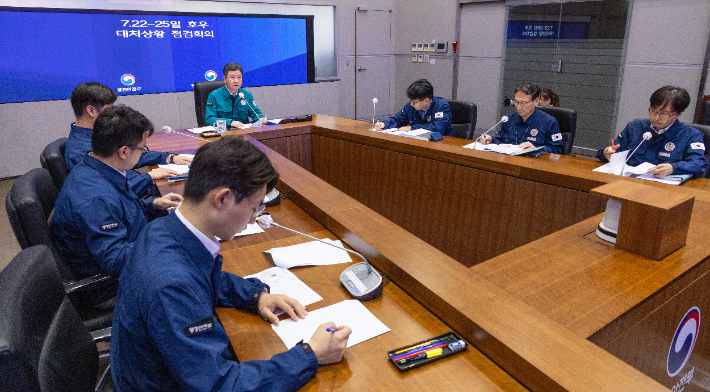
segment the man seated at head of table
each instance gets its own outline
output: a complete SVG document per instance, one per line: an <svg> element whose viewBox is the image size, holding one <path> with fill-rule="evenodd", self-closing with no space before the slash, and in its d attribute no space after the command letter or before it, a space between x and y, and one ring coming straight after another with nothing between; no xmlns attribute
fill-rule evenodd
<svg viewBox="0 0 710 392"><path fill-rule="evenodd" d="M425 129L432 132L437 132L444 136L452 136L453 132L451 111L448 102L443 98L434 96L433 86L425 79L421 79L412 83L407 90L407 96L410 102L398 113L384 122L379 121L375 123L375 129L378 130L397 128L401 131L407 131L419 129Z"/></svg>
<svg viewBox="0 0 710 392"><path fill-rule="evenodd" d="M257 121L261 119L265 124L267 119L256 104L253 97L252 93L242 87L243 71L241 65L235 62L226 64L223 70L223 78L226 85L211 92L207 99L205 120L207 125L215 125L216 120L225 120L227 126L239 128L252 121Z"/></svg>
<svg viewBox="0 0 710 392"><path fill-rule="evenodd" d="M86 155L91 151L92 128L96 119L105 108L111 107L117 98L117 94L109 88L97 82L88 82L76 86L71 95L70 101L77 120L71 126L71 130L66 143L64 156L68 170L70 171L83 160ZM138 196L149 196L154 195L153 181L157 179L179 175L176 171L164 168L159 168L143 174L131 170L127 172L128 184ZM168 163L185 164L191 163L191 158L165 152L149 151L142 156L134 168Z"/></svg>
<svg viewBox="0 0 710 392"><path fill-rule="evenodd" d="M702 132L677 120L690 103L690 96L685 89L675 86L664 86L655 91L650 98L649 119L638 119L630 122L609 146L598 150L597 157L603 162L608 162L614 152L631 151L636 150L628 160L627 164L633 167L645 162L657 165L648 171L656 177L662 177L672 174L692 174L705 172L708 168L708 162L705 156L705 147ZM644 133L650 133L650 140L644 140Z"/></svg>
<svg viewBox="0 0 710 392"><path fill-rule="evenodd" d="M559 130L559 126L555 118L538 109L540 89L536 84L525 82L516 86L514 104L517 111L507 115L508 121L502 123L500 131L493 137L489 135L483 135L477 140L483 144L493 143L498 144L512 144L524 149L529 149L544 146L543 151L551 153L558 154L562 151L562 135Z"/></svg>
<svg viewBox="0 0 710 392"><path fill-rule="evenodd" d="M340 362L352 329L331 322L321 325L308 343L300 344L267 360L256 360L239 363L230 345L228 337L215 312L215 306L238 308L256 313L277 326L280 320L274 314L276 307L285 310L295 322L307 316L305 308L296 300L283 295L269 293L269 286L254 278L245 279L222 270L219 239L230 240L264 210L263 198L276 184L278 175L265 153L238 136L227 136L202 146L197 152L184 189L184 201L172 214L152 221L141 234L132 256L121 275L112 328L111 349L111 370L116 391L244 391L248 390L293 391L308 382L316 373L319 365ZM336 332L327 332L326 328L338 328ZM237 342L246 345L250 342Z"/></svg>
<svg viewBox="0 0 710 392"><path fill-rule="evenodd" d="M56 247L79 279L102 273L117 278L130 254L139 233L147 223L146 215L177 206L182 199L180 195L170 193L162 197L139 198L128 185L127 174L147 151L146 140L153 132L153 125L142 114L126 106L105 107L93 125L91 152L72 169L65 181L56 200L53 221L53 229ZM90 300L96 305L114 297L118 280L110 280Z"/></svg>

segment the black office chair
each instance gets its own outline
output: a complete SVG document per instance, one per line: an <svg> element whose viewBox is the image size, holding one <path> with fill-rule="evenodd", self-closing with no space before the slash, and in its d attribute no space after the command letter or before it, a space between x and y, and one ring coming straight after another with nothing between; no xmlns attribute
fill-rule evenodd
<svg viewBox="0 0 710 392"><path fill-rule="evenodd" d="M703 116L701 121L701 125L706 125L710 126L710 101L705 101L704 104L704 111Z"/></svg>
<svg viewBox="0 0 710 392"><path fill-rule="evenodd" d="M225 85L224 80L216 80L214 81L194 82L194 90L195 110L197 119L198 127L202 127L206 125L205 119L206 113L206 106L208 97L211 92Z"/></svg>
<svg viewBox="0 0 710 392"><path fill-rule="evenodd" d="M450 106L452 117L453 136L459 138L472 140L474 133L477 120L477 108L475 104L469 102L449 100L448 102Z"/></svg>
<svg viewBox="0 0 710 392"><path fill-rule="evenodd" d="M21 392L50 391L94 391L99 369L99 354L95 343L105 339L104 331L93 336L88 331L71 303L65 295L61 277L49 247L41 245L23 249L0 273L0 369L0 390ZM109 378L107 368L96 390L104 390Z"/></svg>
<svg viewBox="0 0 710 392"><path fill-rule="evenodd" d="M698 124L687 124L690 126L695 128L699 130L703 133L704 137L705 151L705 158L710 161L710 152L709 148L710 144L710 125ZM710 178L710 167L705 173L701 175L697 175L698 178Z"/></svg>
<svg viewBox="0 0 710 392"><path fill-rule="evenodd" d="M56 247L51 226L54 206L58 193L51 176L46 169L36 168L19 177L13 184L5 202L7 214L14 233L22 249L37 245L46 245L51 250L60 272L64 279L66 292L74 303L87 328L93 331L111 326L113 314L113 309L99 309L89 305L92 290L96 290L109 285L113 279L104 274L78 280L71 269L65 262Z"/></svg>
<svg viewBox="0 0 710 392"><path fill-rule="evenodd" d="M67 138L65 137L56 140L47 145L41 153L40 158L41 167L48 170L54 182L57 189L61 189L64 182L69 173L64 156Z"/></svg>
<svg viewBox="0 0 710 392"><path fill-rule="evenodd" d="M562 151L562 155L571 155L576 131L577 112L571 109L549 106L537 106L537 108L552 116L557 120L562 137L563 144Z"/></svg>

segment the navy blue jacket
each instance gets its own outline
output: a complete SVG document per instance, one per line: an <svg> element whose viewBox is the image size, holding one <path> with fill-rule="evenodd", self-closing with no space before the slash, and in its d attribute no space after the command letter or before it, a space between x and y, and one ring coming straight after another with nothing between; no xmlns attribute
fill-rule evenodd
<svg viewBox="0 0 710 392"><path fill-rule="evenodd" d="M237 94L244 93L244 99L237 97L232 105L231 94L225 85L224 86L211 92L208 97L206 109L206 125L213 125L218 120L226 120L227 126L231 126L233 120L241 122L245 124L249 123L249 118L256 120L264 115L254 101L253 95L248 91L242 88L239 89Z"/></svg>
<svg viewBox="0 0 710 392"><path fill-rule="evenodd" d="M156 219L147 226L136 245L134 255L123 270L116 300L111 339L111 371L116 391L293 391L307 382L317 373L318 363L314 352L307 353L298 345L267 360L256 360L238 363L229 347L229 339L215 312L217 306L238 308L256 311L259 296L267 286L257 279L244 279L222 270L222 256L214 258L196 236L173 213L165 217ZM250 344L246 341L237 344Z"/></svg>
<svg viewBox="0 0 710 392"><path fill-rule="evenodd" d="M626 163L630 166L636 166L642 163L647 162L657 165L664 163L670 163L674 169L673 174L691 174L704 172L708 167L708 162L704 156L705 150L703 135L700 131L676 120L660 137L651 127L650 119L637 119L629 123L617 137L614 144L621 145L615 152L620 152L628 150L633 151L643 139L643 133L650 132L655 136L653 139L643 142ZM597 157L603 162L608 162L603 153L604 148L597 150Z"/></svg>
<svg viewBox="0 0 710 392"><path fill-rule="evenodd" d="M531 142L535 147L544 146L543 151L556 154L562 153L562 136L559 130L559 126L555 118L540 110L536 109L528 118L525 122L516 111L508 115L508 121L501 124L501 130L497 133L493 139L493 143L498 144L509 144L518 145L524 142Z"/></svg>
<svg viewBox="0 0 710 392"><path fill-rule="evenodd" d="M70 133L67 140L64 155L68 170L70 171L83 160L92 149L91 142L93 130L89 128L80 127L72 123ZM127 176L129 185L137 195L144 196L152 194L153 188L153 181L150 175L138 173L134 171L127 171ZM141 157L136 168L167 163L167 157L169 153L163 152L150 151Z"/></svg>
<svg viewBox="0 0 710 392"><path fill-rule="evenodd" d="M62 186L55 204L53 228L56 246L78 277L81 278L104 272L112 276L118 277L129 255L140 231L147 224L146 213L154 213L156 209L152 203L152 199L139 199L128 186L127 180L120 172L91 156L87 155L70 173Z"/></svg>
<svg viewBox="0 0 710 392"><path fill-rule="evenodd" d="M384 129L398 128L410 125L412 130L419 129L425 129L434 132L438 132L443 136L451 136L453 133L451 111L448 102L443 98L434 96L423 118L419 113L410 103L407 103L401 111L384 122Z"/></svg>

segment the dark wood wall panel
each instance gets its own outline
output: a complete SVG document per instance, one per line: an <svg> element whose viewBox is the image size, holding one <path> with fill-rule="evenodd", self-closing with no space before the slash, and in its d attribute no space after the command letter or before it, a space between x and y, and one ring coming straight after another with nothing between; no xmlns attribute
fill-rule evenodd
<svg viewBox="0 0 710 392"><path fill-rule="evenodd" d="M311 143L311 134L301 134L303 135L298 135L261 140L262 143L305 169L312 172Z"/></svg>
<svg viewBox="0 0 710 392"><path fill-rule="evenodd" d="M606 199L587 193L448 163L317 135L312 135L313 173L463 264L471 266L523 245L604 211Z"/></svg>

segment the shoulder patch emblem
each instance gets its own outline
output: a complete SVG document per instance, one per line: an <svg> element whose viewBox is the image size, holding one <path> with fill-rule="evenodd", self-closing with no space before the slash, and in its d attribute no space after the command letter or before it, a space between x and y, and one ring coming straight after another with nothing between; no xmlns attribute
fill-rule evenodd
<svg viewBox="0 0 710 392"><path fill-rule="evenodd" d="M691 143L691 149L699 149L705 151L705 147L704 143Z"/></svg>
<svg viewBox="0 0 710 392"><path fill-rule="evenodd" d="M665 146L665 150L668 151L672 151L676 148L675 147L674 143L670 142L668 142Z"/></svg>
<svg viewBox="0 0 710 392"><path fill-rule="evenodd" d="M213 316L211 316L192 324L188 325L184 330L185 336L190 337L201 334L209 332L215 330L215 325L214 321Z"/></svg>
<svg viewBox="0 0 710 392"><path fill-rule="evenodd" d="M551 136L553 137L551 137L553 141L557 141L562 140L562 135L561 133L557 133L553 135Z"/></svg>
<svg viewBox="0 0 710 392"><path fill-rule="evenodd" d="M117 222L112 222L114 223L110 223L102 225L99 226L100 231L104 231L116 229L119 227L119 223Z"/></svg>
<svg viewBox="0 0 710 392"><path fill-rule="evenodd" d="M438 112L436 113L435 114L435 118L443 118L443 112Z"/></svg>

